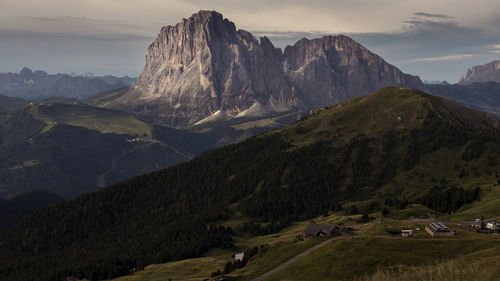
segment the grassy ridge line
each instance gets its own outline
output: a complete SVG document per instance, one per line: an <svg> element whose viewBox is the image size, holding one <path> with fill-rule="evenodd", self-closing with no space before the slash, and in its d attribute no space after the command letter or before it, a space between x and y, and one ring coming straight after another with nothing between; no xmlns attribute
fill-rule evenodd
<svg viewBox="0 0 500 281"><path fill-rule="evenodd" d="M28 105L30 103L29 102L23 99L16 97L12 97L0 95L0 113L3 113L20 109Z"/></svg>
<svg viewBox="0 0 500 281"><path fill-rule="evenodd" d="M50 105L31 106L29 111L34 117L47 123L49 128L56 124L63 124L88 128L88 129L100 131L102 133L106 133L127 134L135 136L147 137L151 137L151 129L149 125L135 118L131 115L127 113L119 111L94 107L80 104L76 105L62 104L54 104Z"/></svg>

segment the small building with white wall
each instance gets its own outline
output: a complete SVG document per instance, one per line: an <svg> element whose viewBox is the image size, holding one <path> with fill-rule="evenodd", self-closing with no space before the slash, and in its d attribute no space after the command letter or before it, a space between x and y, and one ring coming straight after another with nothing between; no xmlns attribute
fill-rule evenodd
<svg viewBox="0 0 500 281"><path fill-rule="evenodd" d="M237 253L239 254L235 254L234 259L236 260L243 261L244 257L244 253Z"/></svg>
<svg viewBox="0 0 500 281"><path fill-rule="evenodd" d="M494 222L489 222L486 224L486 228L490 230L496 231L500 230L500 223Z"/></svg>

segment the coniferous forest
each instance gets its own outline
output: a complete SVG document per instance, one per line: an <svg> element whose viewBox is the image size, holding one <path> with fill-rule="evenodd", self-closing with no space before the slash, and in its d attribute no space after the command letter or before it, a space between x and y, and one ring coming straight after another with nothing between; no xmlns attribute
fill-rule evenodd
<svg viewBox="0 0 500 281"><path fill-rule="evenodd" d="M299 121L289 128L249 139L240 143L203 153L191 161L160 171L136 177L50 208L41 210L19 223L0 233L0 280L59 280L68 276L93 280L104 279L126 274L133 268L141 268L147 265L199 256L214 247L232 247L233 230L220 224L231 215L229 206L236 203L238 210L250 221L243 230L255 234L275 232L295 220L312 218L330 211L341 211L343 203L374 199L371 211L381 210L391 201L421 202L438 211L447 212L456 210L460 205L478 198L480 191L453 187L445 182L438 188L423 187L420 197L403 197L404 186L396 193L379 193L379 189L392 182L397 175L404 175L425 157L443 149L457 149L463 151L461 161L486 158L481 149L469 149L471 142L476 147L493 147L489 156L498 159L498 133L491 129L476 129L430 109L421 124L416 127L384 130L381 134L366 135L362 132L341 141L323 134L309 143L299 145L294 141L311 132L310 125L314 117ZM267 223L267 229L260 228L259 223ZM325 116L335 115L326 111Z"/></svg>

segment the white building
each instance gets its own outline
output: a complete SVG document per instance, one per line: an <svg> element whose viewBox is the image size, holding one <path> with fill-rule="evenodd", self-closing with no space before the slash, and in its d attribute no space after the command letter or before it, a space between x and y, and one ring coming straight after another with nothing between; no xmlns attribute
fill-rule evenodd
<svg viewBox="0 0 500 281"><path fill-rule="evenodd" d="M486 228L492 230L497 231L495 230L500 230L500 223L494 222L489 222L486 224Z"/></svg>
<svg viewBox="0 0 500 281"><path fill-rule="evenodd" d="M404 237L410 237L414 235L413 230L401 230L401 236Z"/></svg>
<svg viewBox="0 0 500 281"><path fill-rule="evenodd" d="M234 259L237 260L243 261L244 257L244 253L238 253L240 254L235 254Z"/></svg>

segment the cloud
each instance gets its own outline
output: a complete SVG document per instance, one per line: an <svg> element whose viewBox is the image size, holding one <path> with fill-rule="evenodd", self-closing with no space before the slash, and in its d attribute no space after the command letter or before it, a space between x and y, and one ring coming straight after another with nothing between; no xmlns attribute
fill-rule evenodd
<svg viewBox="0 0 500 281"><path fill-rule="evenodd" d="M412 15L427 17L431 18L448 19L452 19L456 17L454 17L442 14L434 14L422 12L417 12Z"/></svg>
<svg viewBox="0 0 500 281"><path fill-rule="evenodd" d="M81 32L77 33L71 32L52 32L32 31L12 30L0 29L0 37L3 39L20 39L25 38L31 40L47 40L56 39L79 40L106 41L151 41L151 36L147 36L139 34L129 33L91 33L93 32L85 33Z"/></svg>
<svg viewBox="0 0 500 281"><path fill-rule="evenodd" d="M76 29L86 27L99 26L103 26L109 29L119 30L119 28L123 28L139 30L150 30L152 26L157 27L159 23L154 23L132 24L128 22L120 20L106 20L90 18L86 17L66 16L53 16L49 17L31 16L27 16L26 19L43 22L49 24L55 24L59 25L64 24L71 24L72 28Z"/></svg>
<svg viewBox="0 0 500 281"><path fill-rule="evenodd" d="M486 27L468 25L463 23L460 18L455 18L449 15L434 13L415 12L410 14L408 19L403 19L399 29L389 32L366 32L358 33L352 32L344 33L363 45L389 62L399 67L405 72L415 74L429 80L435 79L453 81L458 80L465 70L474 65L484 63L494 59L500 52L500 45L498 41L500 37L500 29L493 30ZM311 39L328 35L336 35L324 31L308 32L259 31L253 34L268 36L274 44L282 48L287 45L291 45L303 37Z"/></svg>
<svg viewBox="0 0 500 281"><path fill-rule="evenodd" d="M32 20L42 21L57 22L58 20L56 18L52 17L47 17L31 16L27 16L29 17L24 17L24 18Z"/></svg>
<svg viewBox="0 0 500 281"><path fill-rule="evenodd" d="M475 56L475 54L451 54L453 55L448 55L435 57L431 57L419 58L403 61L406 63L421 62L431 62L450 61L461 60Z"/></svg>
<svg viewBox="0 0 500 281"><path fill-rule="evenodd" d="M495 44L491 46L493 50L490 51L490 53L496 54L500 54L500 44Z"/></svg>

